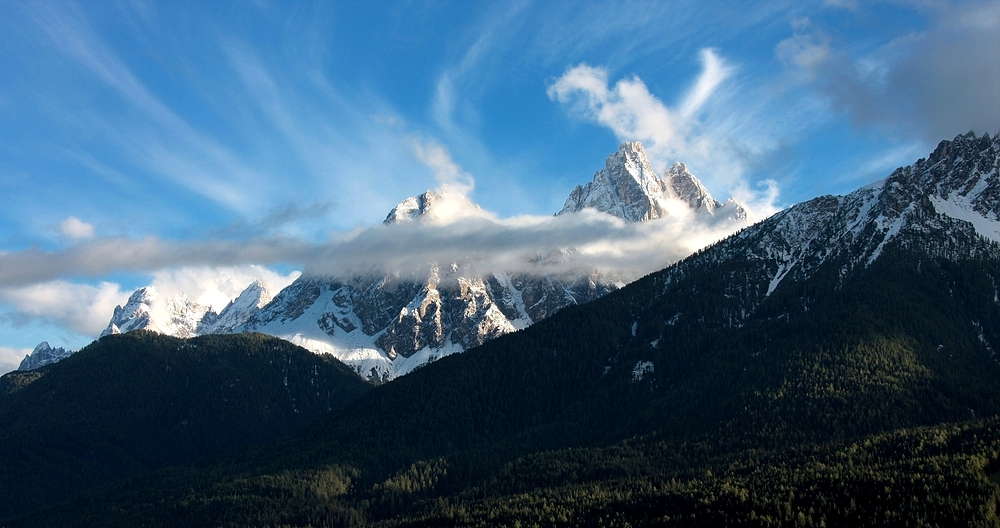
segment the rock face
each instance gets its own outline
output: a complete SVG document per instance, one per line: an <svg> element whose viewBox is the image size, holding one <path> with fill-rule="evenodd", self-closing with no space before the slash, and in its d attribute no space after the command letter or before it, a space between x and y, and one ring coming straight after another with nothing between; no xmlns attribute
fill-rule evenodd
<svg viewBox="0 0 1000 528"><path fill-rule="evenodd" d="M618 152L607 158L605 168L596 173L592 182L576 187L571 193L559 214L578 212L585 208L595 209L612 215L629 222L645 221L664 217L684 206L697 214L720 216L735 219L746 219L746 211L733 200L727 200L725 204L715 201L698 179L691 174L684 163L676 162L660 178L655 174L641 144L637 142L627 142L620 145Z"/></svg>
<svg viewBox="0 0 1000 528"><path fill-rule="evenodd" d="M272 298L262 284L253 284L218 314L183 297L161 299L152 287L138 290L124 307L117 308L105 334L147 328L182 337L199 334L257 331L288 340L315 352L333 354L365 377L387 381L447 354L459 352L540 321L567 306L588 302L620 287L626 280L589 270L570 277L540 274L495 272L484 274L466 271L464 262L443 262L429 265L425 274L371 274L349 277L322 277L303 275ZM623 143L590 182L573 190L560 214L570 214L589 207L631 222L654 220L672 214L695 214L707 218L744 219L745 211L735 202L718 203L681 162L673 165L662 178L655 175L640 143ZM463 196L432 190L404 200L389 212L383 224L436 223L483 212ZM571 248L555 248L540 261L551 259L572 260L576 252Z"/></svg>
<svg viewBox="0 0 1000 528"><path fill-rule="evenodd" d="M67 350L63 348L54 348L44 341L36 346L30 354L26 355L20 364L17 370L22 371L27 371L34 370L43 366L57 362L68 357L77 351Z"/></svg>

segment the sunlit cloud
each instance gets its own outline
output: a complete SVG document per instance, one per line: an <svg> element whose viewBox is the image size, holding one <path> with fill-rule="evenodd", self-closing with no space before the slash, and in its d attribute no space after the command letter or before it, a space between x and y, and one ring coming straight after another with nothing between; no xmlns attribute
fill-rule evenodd
<svg viewBox="0 0 1000 528"><path fill-rule="evenodd" d="M732 69L711 49L705 49L700 52L703 70L698 79L685 96L680 106L680 115L684 118L691 118L701 107L723 81L730 76Z"/></svg>
<svg viewBox="0 0 1000 528"><path fill-rule="evenodd" d="M642 141L655 169L662 172L673 161L682 161L695 168L696 176L711 185L725 183L730 194L738 197L746 207L755 208L754 213L763 217L779 210L775 203L779 194L777 184L774 180L752 185L744 179L744 153L730 142L728 137L716 135L716 129L706 129L697 117L734 69L709 48L701 51L702 72L676 108L669 107L653 94L638 76L621 79L611 86L607 69L581 64L571 68L547 87L549 98L567 105L571 112L581 118L607 127L622 141Z"/></svg>
<svg viewBox="0 0 1000 528"><path fill-rule="evenodd" d="M162 295L171 296L186 295L190 300L219 312L253 282L259 280L264 284L272 296L295 280L301 273L297 271L287 274L281 274L260 265L246 265L225 267L217 266L194 266L162 269L154 272L151 284Z"/></svg>
<svg viewBox="0 0 1000 528"><path fill-rule="evenodd" d="M410 141L414 154L421 163L431 170L440 186L455 193L467 196L472 192L475 186L474 178L469 174L461 169L453 160L447 149L438 142L428 138L413 136Z"/></svg>

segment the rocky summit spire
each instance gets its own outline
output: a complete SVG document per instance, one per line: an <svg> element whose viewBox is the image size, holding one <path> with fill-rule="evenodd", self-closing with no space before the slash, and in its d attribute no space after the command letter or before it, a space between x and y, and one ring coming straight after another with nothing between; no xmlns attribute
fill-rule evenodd
<svg viewBox="0 0 1000 528"><path fill-rule="evenodd" d="M22 371L27 371L34 370L43 366L57 362L77 352L72 350L67 350L63 348L52 348L47 341L43 341L33 349L31 353L25 356L17 370Z"/></svg>
<svg viewBox="0 0 1000 528"><path fill-rule="evenodd" d="M596 173L592 182L574 188L559 214L579 211L586 208L596 209L630 222L636 222L660 218L669 214L668 200L678 200L686 204L696 213L714 215L716 210L723 205L712 197L698 179L691 174L683 163L676 163L665 172L663 178L657 177L640 142L627 142L621 144L618 151L607 158L605 168ZM731 216L741 218L746 214L735 202Z"/></svg>

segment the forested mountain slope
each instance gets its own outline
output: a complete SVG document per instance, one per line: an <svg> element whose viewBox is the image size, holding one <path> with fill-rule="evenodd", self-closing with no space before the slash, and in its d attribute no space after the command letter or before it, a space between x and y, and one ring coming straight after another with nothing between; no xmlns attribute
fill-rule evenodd
<svg viewBox="0 0 1000 528"><path fill-rule="evenodd" d="M0 379L0 497L0 518L52 503L97 486L166 466L192 463L291 436L321 415L336 410L369 389L370 385L337 360L316 355L279 339L259 334L208 336L186 340L144 331L102 338L63 361L29 372L11 372Z"/></svg>

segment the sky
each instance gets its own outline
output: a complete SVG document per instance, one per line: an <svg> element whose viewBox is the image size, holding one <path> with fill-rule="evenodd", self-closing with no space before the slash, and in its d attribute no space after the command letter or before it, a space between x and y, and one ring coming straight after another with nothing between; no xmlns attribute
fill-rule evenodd
<svg viewBox="0 0 1000 528"><path fill-rule="evenodd" d="M928 154L939 141L970 131L994 135L1000 127L1000 2L824 0L620 2L498 1L298 2L29 2L3 1L0 48L0 373L10 370L39 342L77 349L96 337L135 288L151 284L220 309L254 278L276 290L305 272L344 273L374 265L420 267L430 261L473 256L497 266L511 266L556 246L580 248L590 264L652 271L732 231L683 219L649 226L628 226L597 214L553 218L575 186L588 182L623 141L642 141L656 171L682 160L719 201L732 197L746 206L754 220L818 195L848 193ZM380 224L395 204L430 189L458 199L455 214L424 226L387 227Z"/></svg>

